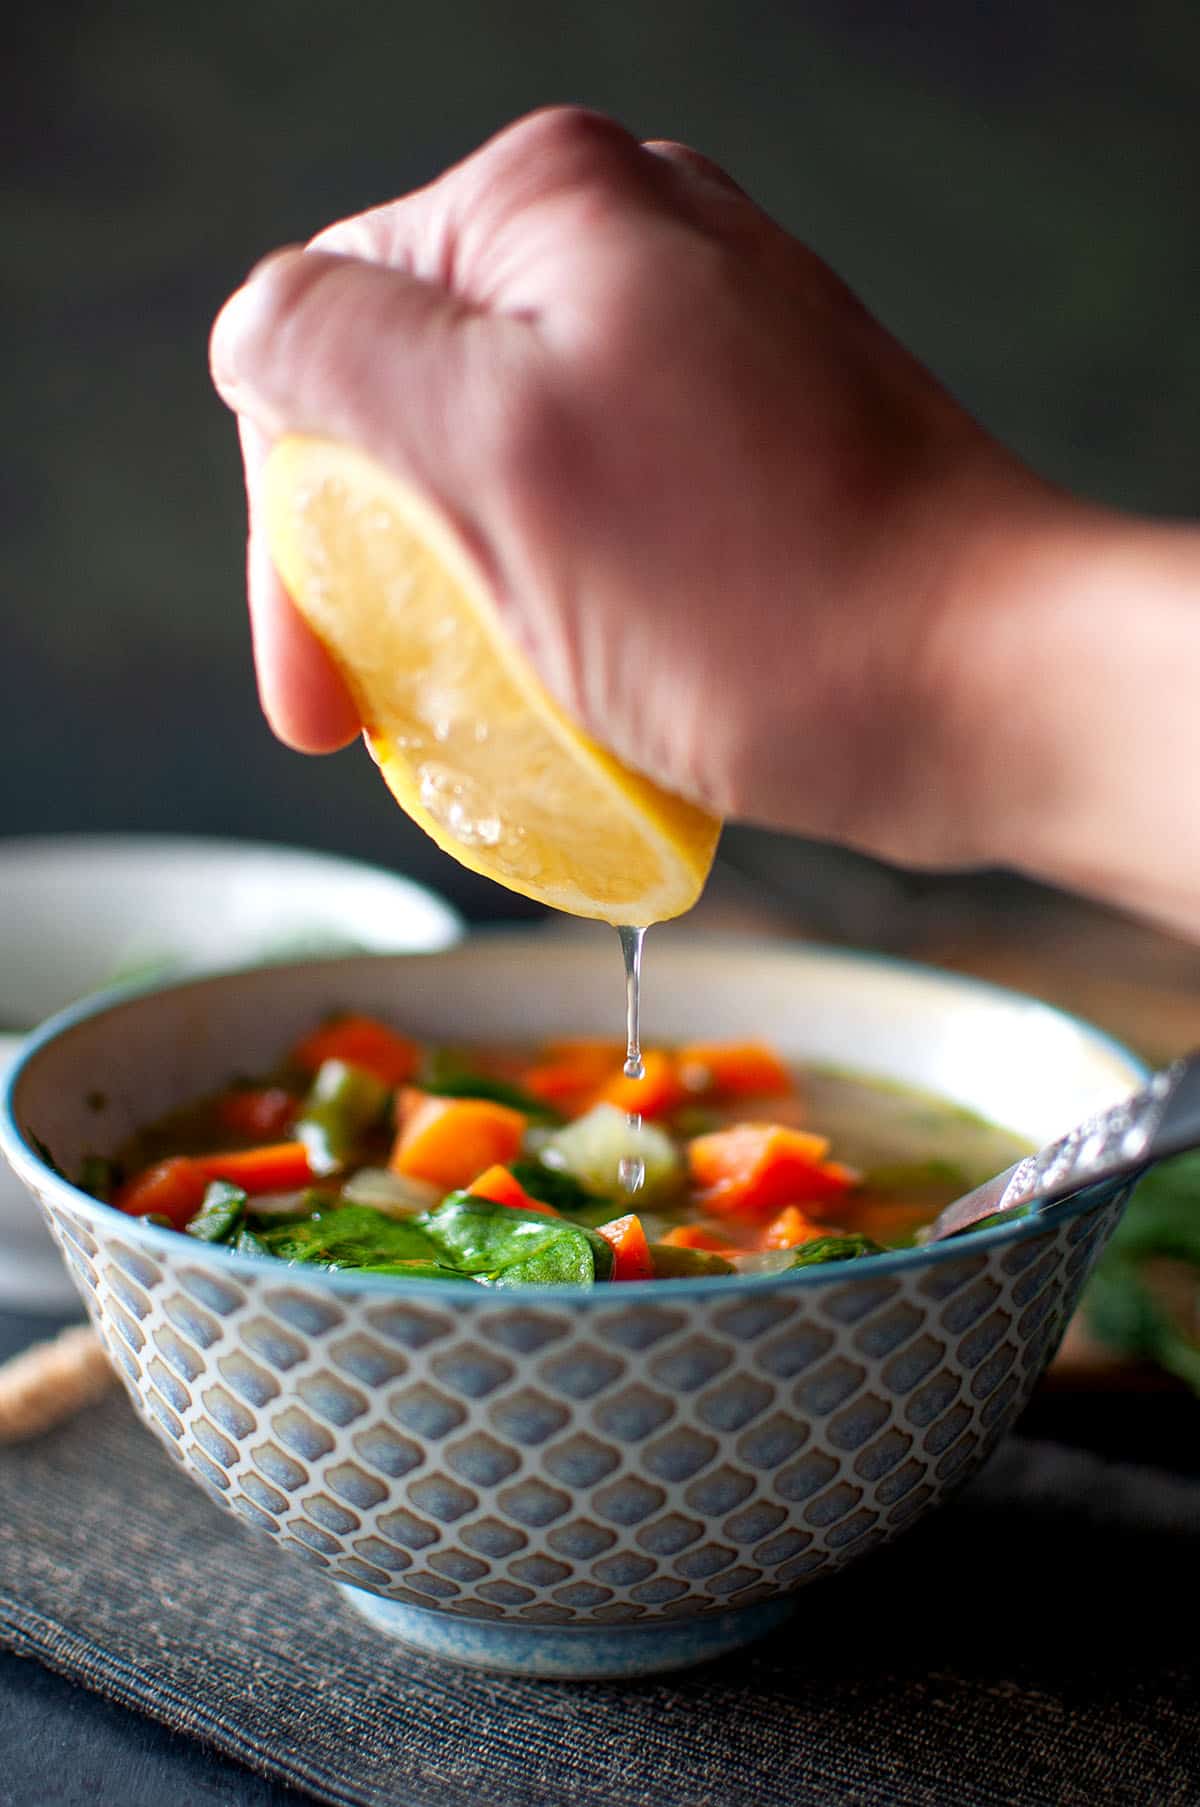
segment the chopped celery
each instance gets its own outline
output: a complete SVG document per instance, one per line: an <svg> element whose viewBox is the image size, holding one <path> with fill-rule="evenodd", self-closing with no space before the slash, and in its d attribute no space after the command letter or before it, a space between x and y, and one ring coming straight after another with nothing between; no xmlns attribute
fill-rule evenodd
<svg viewBox="0 0 1200 1807"><path fill-rule="evenodd" d="M321 1062L293 1132L306 1147L314 1172L329 1173L346 1164L362 1137L382 1119L392 1096L391 1088L371 1074L344 1061L333 1059Z"/></svg>
<svg viewBox="0 0 1200 1807"><path fill-rule="evenodd" d="M391 1217L399 1218L417 1215L436 1206L442 1195L439 1188L411 1176L397 1174L386 1168L364 1167L355 1172L342 1188L340 1197L344 1203L368 1206Z"/></svg>
<svg viewBox="0 0 1200 1807"><path fill-rule="evenodd" d="M542 1163L567 1172L593 1193L616 1198L627 1190L622 1178L622 1164L642 1164L643 1178L638 1193L639 1202L655 1202L676 1192L683 1177L682 1156L668 1134L655 1125L632 1123L624 1111L604 1102L554 1134L541 1149Z"/></svg>
<svg viewBox="0 0 1200 1807"><path fill-rule="evenodd" d="M200 1209L186 1225L186 1233L199 1240L216 1243L229 1242L240 1228L245 1214L247 1195L244 1190L225 1181L215 1180L208 1185Z"/></svg>
<svg viewBox="0 0 1200 1807"><path fill-rule="evenodd" d="M734 1273L735 1269L723 1256L713 1252L659 1243L650 1243L650 1253L655 1279L713 1277Z"/></svg>

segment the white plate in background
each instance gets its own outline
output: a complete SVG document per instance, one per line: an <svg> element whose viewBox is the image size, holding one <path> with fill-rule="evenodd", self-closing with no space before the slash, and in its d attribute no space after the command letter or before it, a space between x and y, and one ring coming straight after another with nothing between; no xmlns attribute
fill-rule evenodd
<svg viewBox="0 0 1200 1807"><path fill-rule="evenodd" d="M451 945L462 933L461 919L441 898L404 877L336 856L258 843L145 835L44 837L0 840L0 1078L21 1044L21 1034L78 997L121 981L167 979L209 971L355 952L430 952ZM73 1309L79 1303L30 1199L6 1167L0 1164L0 1306L37 1312Z"/></svg>

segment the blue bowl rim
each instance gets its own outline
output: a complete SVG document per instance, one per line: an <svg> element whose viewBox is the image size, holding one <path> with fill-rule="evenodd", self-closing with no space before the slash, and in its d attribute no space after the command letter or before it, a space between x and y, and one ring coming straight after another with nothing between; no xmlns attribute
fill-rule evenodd
<svg viewBox="0 0 1200 1807"><path fill-rule="evenodd" d="M165 985L135 982L106 989L57 1012L25 1040L0 1089L0 1149L11 1159L39 1166L45 1183L62 1193L65 1206L95 1223L102 1233L116 1221L135 1244L223 1272L263 1277L265 1261L191 1238L185 1251L180 1234L122 1214L60 1176L26 1139L16 1120L15 1095L28 1065L54 1041L93 1017L159 993L174 992L245 976L258 968L233 967ZM737 1275L695 1280L667 1279L638 1282L631 1303L739 1297L881 1277L1015 1244L1093 1210L1112 1199L1127 1182L1109 1182L1092 1187L1045 1212L927 1246L902 1249L848 1263L832 1263L785 1274ZM546 1304L611 1306L617 1302L607 1286L485 1288L470 1280L435 1282L274 1263L283 1275L342 1294L387 1299L470 1302L478 1308L489 1300L509 1307L543 1298ZM969 994L1031 1004L1128 1065L1139 1080L1150 1074L1147 1065L1118 1039L1082 1018L1008 986L876 952L803 942L794 951L825 954L854 966L879 967L911 976L940 978ZM536 938L540 930L506 926L477 930L445 948L427 952L369 953L328 960L281 963L269 969L278 974L361 961L438 958L479 941ZM696 936L694 942L719 957L721 950L787 952L788 944L762 937Z"/></svg>

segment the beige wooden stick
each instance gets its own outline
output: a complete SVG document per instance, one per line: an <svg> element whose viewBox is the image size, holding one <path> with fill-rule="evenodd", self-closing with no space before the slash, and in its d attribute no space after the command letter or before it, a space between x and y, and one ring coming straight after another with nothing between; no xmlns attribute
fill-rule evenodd
<svg viewBox="0 0 1200 1807"><path fill-rule="evenodd" d="M0 1445L38 1437L103 1396L117 1380L99 1337L89 1326L70 1327L52 1340L34 1345L0 1366Z"/></svg>

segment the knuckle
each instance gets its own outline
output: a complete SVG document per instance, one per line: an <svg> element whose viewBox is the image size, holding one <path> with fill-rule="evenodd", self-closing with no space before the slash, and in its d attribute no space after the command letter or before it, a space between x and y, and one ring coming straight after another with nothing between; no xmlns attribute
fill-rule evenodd
<svg viewBox="0 0 1200 1807"><path fill-rule="evenodd" d="M567 183L604 173L628 161L638 149L636 141L617 121L602 113L577 105L559 105L543 108L518 122L498 141L501 148L521 161L536 160Z"/></svg>

